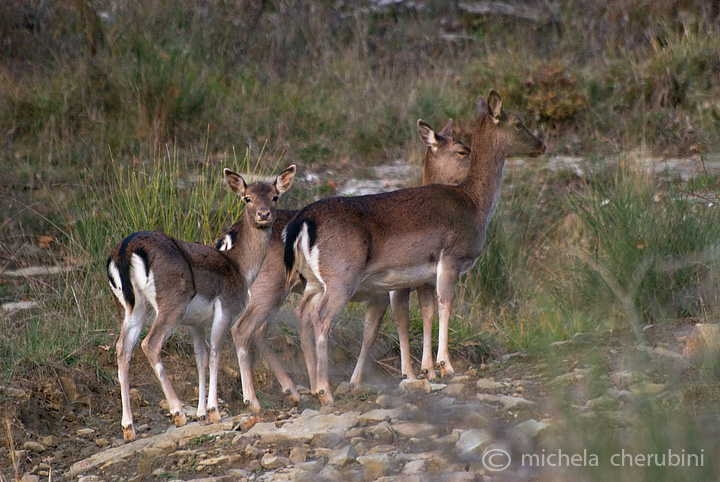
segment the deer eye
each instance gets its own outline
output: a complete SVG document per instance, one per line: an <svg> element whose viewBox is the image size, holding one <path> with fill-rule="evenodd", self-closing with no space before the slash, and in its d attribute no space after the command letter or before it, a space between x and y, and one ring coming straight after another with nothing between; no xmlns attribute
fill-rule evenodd
<svg viewBox="0 0 720 482"><path fill-rule="evenodd" d="M277 202L279 200L279 196L275 195L276 196L273 196L272 200L273 202Z"/></svg>
<svg viewBox="0 0 720 482"><path fill-rule="evenodd" d="M523 126L522 122L518 120L513 123L513 127L517 130L520 130Z"/></svg>
<svg viewBox="0 0 720 482"><path fill-rule="evenodd" d="M251 202L251 198L249 196L245 196L243 199L243 200L245 203L249 203Z"/></svg>

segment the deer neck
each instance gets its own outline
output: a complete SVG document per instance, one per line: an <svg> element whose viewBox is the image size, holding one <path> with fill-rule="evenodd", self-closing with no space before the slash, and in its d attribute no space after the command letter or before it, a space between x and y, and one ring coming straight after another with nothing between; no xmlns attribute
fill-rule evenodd
<svg viewBox="0 0 720 482"><path fill-rule="evenodd" d="M243 220L238 227L236 242L233 246L226 254L233 259L247 283L248 289L258 275L263 263L271 236L272 231L271 227L258 228L254 224L248 217L243 217Z"/></svg>
<svg viewBox="0 0 720 482"><path fill-rule="evenodd" d="M498 201L502 178L503 169L506 155L506 148L497 132L497 128L492 121L486 116L479 125L472 139L470 168L466 179L460 186L472 201L475 206L478 222L489 222L495 210Z"/></svg>

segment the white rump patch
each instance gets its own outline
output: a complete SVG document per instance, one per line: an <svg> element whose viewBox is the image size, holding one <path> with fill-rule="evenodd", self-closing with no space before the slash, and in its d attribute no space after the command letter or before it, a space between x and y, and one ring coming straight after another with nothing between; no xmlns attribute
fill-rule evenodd
<svg viewBox="0 0 720 482"><path fill-rule="evenodd" d="M108 267L108 272L113 282L111 284L111 289L114 294L123 306L127 309L125 301L122 294L122 283L120 277L119 271L114 261L111 261Z"/></svg>
<svg viewBox="0 0 720 482"><path fill-rule="evenodd" d="M303 224L302 229L295 243L294 250L298 259L298 271L304 274L306 278L309 278L303 267L307 266L311 272L313 276L323 288L324 293L326 290L326 284L322 278L319 267L319 250L317 244L310 249L310 237L309 237L307 224ZM300 250L298 250L298 245L300 246ZM302 256L298 256L301 252Z"/></svg>
<svg viewBox="0 0 720 482"><path fill-rule="evenodd" d="M131 255L131 263L130 276L137 299L139 293L150 302L157 314L158 310L158 307L156 299L156 289L154 281L154 275L151 269L148 275L146 277L147 268L142 257L134 253Z"/></svg>

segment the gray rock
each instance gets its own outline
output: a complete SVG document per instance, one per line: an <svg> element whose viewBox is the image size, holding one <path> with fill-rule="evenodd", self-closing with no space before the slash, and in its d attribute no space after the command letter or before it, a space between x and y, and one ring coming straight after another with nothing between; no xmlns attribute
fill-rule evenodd
<svg viewBox="0 0 720 482"><path fill-rule="evenodd" d="M310 410L306 410L298 417L278 428L274 422L264 422L258 423L247 432L248 436L259 437L264 443L287 443L298 444L310 442L315 435L331 432L342 435L346 431L359 423L359 412L349 412L337 415L331 413L323 414Z"/></svg>
<svg viewBox="0 0 720 482"><path fill-rule="evenodd" d="M355 450L352 446L348 445L336 450L332 453L328 459L328 463L332 465L341 467L346 465L354 461L358 456Z"/></svg>
<svg viewBox="0 0 720 482"><path fill-rule="evenodd" d="M368 433L376 444L392 444L395 439L395 435L392 429L390 424L386 422L382 422L371 429L370 429Z"/></svg>
<svg viewBox="0 0 720 482"><path fill-rule="evenodd" d="M267 453L263 455L260 461L262 467L267 470L271 470L276 469L287 466L289 463L289 459L277 455L272 453Z"/></svg>
<svg viewBox="0 0 720 482"><path fill-rule="evenodd" d="M378 454L366 455L357 457L357 461L363 466L365 480L374 480L385 475L389 471L391 463L388 455L383 453L384 454Z"/></svg>
<svg viewBox="0 0 720 482"><path fill-rule="evenodd" d="M542 421L538 421L533 419L529 419L515 426L515 429L521 433L528 438L533 439L537 437L551 425L549 423Z"/></svg>
<svg viewBox="0 0 720 482"><path fill-rule="evenodd" d="M314 434L309 444L314 447L320 447L331 448L336 447L342 443L344 436L339 433L335 432L323 432Z"/></svg>
<svg viewBox="0 0 720 482"><path fill-rule="evenodd" d="M481 455L482 451L488 444L492 442L492 435L486 429L474 429L466 431L460 435L455 447L463 460L468 460Z"/></svg>
<svg viewBox="0 0 720 482"><path fill-rule="evenodd" d="M308 450L304 447L294 447L290 452L289 457L289 461L293 464L300 464L305 462L307 457Z"/></svg>
<svg viewBox="0 0 720 482"><path fill-rule="evenodd" d="M337 481L346 480L343 476L336 468L331 465L327 465L317 474L317 478L321 481Z"/></svg>
<svg viewBox="0 0 720 482"><path fill-rule="evenodd" d="M400 388L407 393L412 394L427 394L431 392L432 388L430 383L427 379L423 378L422 379L412 380L408 379L400 382Z"/></svg>
<svg viewBox="0 0 720 482"><path fill-rule="evenodd" d="M28 441L23 444L23 448L31 452L37 453L41 453L45 451L46 447L43 445L37 442L32 441Z"/></svg>
<svg viewBox="0 0 720 482"><path fill-rule="evenodd" d="M393 409L375 409L365 413L359 416L359 421L366 424L377 423L384 421L388 421L399 418L403 414L403 410L400 408L395 408Z"/></svg>
<svg viewBox="0 0 720 482"><path fill-rule="evenodd" d="M392 424L392 430L399 435L406 438L415 437L425 438L438 434L439 430L435 425L424 423L418 423L402 422Z"/></svg>
<svg viewBox="0 0 720 482"><path fill-rule="evenodd" d="M502 388L503 384L492 379L488 378L480 378L476 383L477 388L483 390L497 390Z"/></svg>
<svg viewBox="0 0 720 482"><path fill-rule="evenodd" d="M458 396L465 392L465 384L458 384L454 383L449 385L443 390L443 394L449 396Z"/></svg>

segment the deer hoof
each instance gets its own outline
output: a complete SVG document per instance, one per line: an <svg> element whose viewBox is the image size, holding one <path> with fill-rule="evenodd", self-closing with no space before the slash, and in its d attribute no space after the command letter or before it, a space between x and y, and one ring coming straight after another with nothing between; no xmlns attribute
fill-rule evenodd
<svg viewBox="0 0 720 482"><path fill-rule="evenodd" d="M406 380L410 378L407 374L403 374L402 377L403 380Z"/></svg>
<svg viewBox="0 0 720 482"><path fill-rule="evenodd" d="M134 440L136 436L136 435L133 423L125 427L122 427L123 433L123 437L126 442L129 442Z"/></svg>
<svg viewBox="0 0 720 482"><path fill-rule="evenodd" d="M248 399L244 399L243 402L245 406L249 406L251 403L252 402Z"/></svg>
<svg viewBox="0 0 720 482"><path fill-rule="evenodd" d="M187 423L187 419L185 414L181 411L177 411L173 416L173 420L175 425L179 427L179 426L183 426Z"/></svg>
<svg viewBox="0 0 720 482"><path fill-rule="evenodd" d="M208 412L208 419L210 423L216 423L220 422L221 418L219 410L216 408L210 408Z"/></svg>

